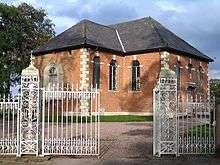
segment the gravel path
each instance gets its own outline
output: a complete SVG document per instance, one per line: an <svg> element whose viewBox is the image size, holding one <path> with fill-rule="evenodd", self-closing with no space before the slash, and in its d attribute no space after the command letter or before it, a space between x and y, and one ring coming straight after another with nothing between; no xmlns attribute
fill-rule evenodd
<svg viewBox="0 0 220 165"><path fill-rule="evenodd" d="M135 122L113 123L109 123L105 122L107 123L101 123L101 128L100 132L101 134L101 153L100 158L107 159L133 158L147 158L152 157L152 134L153 132L152 127L152 123L142 122Z"/></svg>

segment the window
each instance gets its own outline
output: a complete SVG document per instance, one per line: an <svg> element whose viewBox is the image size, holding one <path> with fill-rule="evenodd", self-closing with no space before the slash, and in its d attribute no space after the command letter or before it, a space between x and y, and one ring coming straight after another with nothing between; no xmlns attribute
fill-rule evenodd
<svg viewBox="0 0 220 165"><path fill-rule="evenodd" d="M192 70L193 66L190 62L188 65L188 73L190 77L191 80L192 77Z"/></svg>
<svg viewBox="0 0 220 165"><path fill-rule="evenodd" d="M132 63L132 91L139 91L140 89L140 64L138 60L134 60Z"/></svg>
<svg viewBox="0 0 220 165"><path fill-rule="evenodd" d="M56 66L51 66L49 69L49 85L52 86L57 85L58 81L58 77L57 70L55 67Z"/></svg>
<svg viewBox="0 0 220 165"><path fill-rule="evenodd" d="M116 85L117 81L116 83L117 79L117 64L116 60L111 60L109 68L109 90L116 90L117 86L116 87L117 83Z"/></svg>
<svg viewBox="0 0 220 165"><path fill-rule="evenodd" d="M197 75L198 83L201 87L202 86L204 77L204 72L201 66L200 65L198 72L197 70Z"/></svg>
<svg viewBox="0 0 220 165"><path fill-rule="evenodd" d="M192 74L192 69L193 65L192 64L188 64L188 73L191 74Z"/></svg>
<svg viewBox="0 0 220 165"><path fill-rule="evenodd" d="M94 57L93 60L93 88L96 88L96 86L99 90L100 86L100 58L98 57Z"/></svg>
<svg viewBox="0 0 220 165"><path fill-rule="evenodd" d="M187 99L188 97L187 101L189 102L193 102L193 92L194 88L190 86L187 88Z"/></svg>
<svg viewBox="0 0 220 165"><path fill-rule="evenodd" d="M176 69L177 83L177 90L181 89L180 88L180 83L181 69L181 65L179 61L178 61L176 65Z"/></svg>
<svg viewBox="0 0 220 165"><path fill-rule="evenodd" d="M47 88L51 88L51 90L54 86L56 87L60 86L63 82L63 72L62 65L60 64L50 63L52 64L49 64L45 67L43 77L43 87Z"/></svg>

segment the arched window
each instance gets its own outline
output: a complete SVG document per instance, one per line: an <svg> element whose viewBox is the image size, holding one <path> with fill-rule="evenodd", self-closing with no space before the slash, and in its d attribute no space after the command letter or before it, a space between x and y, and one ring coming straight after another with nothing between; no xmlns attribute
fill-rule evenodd
<svg viewBox="0 0 220 165"><path fill-rule="evenodd" d="M100 86L100 58L96 56L96 57L93 58L93 88L96 88L96 86L99 90Z"/></svg>
<svg viewBox="0 0 220 165"><path fill-rule="evenodd" d="M117 64L116 60L111 60L109 67L109 90L116 90L117 86Z"/></svg>
<svg viewBox="0 0 220 165"><path fill-rule="evenodd" d="M189 63L188 66L188 73L191 74L192 74L192 71L193 65Z"/></svg>
<svg viewBox="0 0 220 165"><path fill-rule="evenodd" d="M187 101L189 102L193 102L193 92L194 88L190 86L187 88Z"/></svg>
<svg viewBox="0 0 220 165"><path fill-rule="evenodd" d="M44 70L43 81L43 87L47 88L49 87L53 88L54 86L56 87L60 86L63 82L63 72L62 65L60 64L50 63L52 64L47 65Z"/></svg>
<svg viewBox="0 0 220 165"><path fill-rule="evenodd" d="M180 87L181 75L181 63L178 61L176 64L176 69L177 83L177 88L179 91Z"/></svg>
<svg viewBox="0 0 220 165"><path fill-rule="evenodd" d="M191 80L192 77L192 70L193 66L190 62L188 65L188 73Z"/></svg>
<svg viewBox="0 0 220 165"><path fill-rule="evenodd" d="M132 65L132 89L133 91L137 91L140 90L140 64L138 60L133 60Z"/></svg>
<svg viewBox="0 0 220 165"><path fill-rule="evenodd" d="M203 68L200 66L198 71L197 72L198 76L197 74L198 83L201 87L203 85L204 73Z"/></svg>
<svg viewBox="0 0 220 165"><path fill-rule="evenodd" d="M49 84L53 86L56 85L57 85L58 81L58 77L57 68L56 70L55 66L51 66L49 69L49 76L48 74L49 78Z"/></svg>

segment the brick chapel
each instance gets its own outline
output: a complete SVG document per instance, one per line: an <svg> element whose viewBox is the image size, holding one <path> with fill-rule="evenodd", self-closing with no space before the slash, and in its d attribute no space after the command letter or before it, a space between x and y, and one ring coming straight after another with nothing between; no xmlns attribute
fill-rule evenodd
<svg viewBox="0 0 220 165"><path fill-rule="evenodd" d="M51 84L63 83L68 84L79 85L81 89L88 89L92 85L93 89L97 87L100 92L101 98L101 107L104 115L124 115L128 114L145 115L152 115L153 107L153 90L157 82L161 67L161 57L164 53L168 54L169 62L169 67L176 72L178 87L178 92L180 96L189 100L193 100L197 97L203 98L207 97L208 89L208 64L214 60L205 55L182 39L177 36L151 17L147 17L141 19L110 25L104 25L93 22L89 20L83 20L50 40L46 43L34 51L34 63L40 72L41 86L46 88Z"/></svg>

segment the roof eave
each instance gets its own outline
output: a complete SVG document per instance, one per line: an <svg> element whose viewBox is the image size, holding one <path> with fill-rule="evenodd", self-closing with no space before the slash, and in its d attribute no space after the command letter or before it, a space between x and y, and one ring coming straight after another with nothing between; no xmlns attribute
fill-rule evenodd
<svg viewBox="0 0 220 165"><path fill-rule="evenodd" d="M116 55L118 55L123 56L124 54L124 52L116 50L103 47L91 44L86 43L82 43L82 44L72 46L68 46L60 48L48 50L41 51L35 50L37 51L33 51L33 55L38 56L50 53L64 51L72 50L76 49L85 48L92 48L98 50L107 52L112 53Z"/></svg>
<svg viewBox="0 0 220 165"><path fill-rule="evenodd" d="M207 56L207 58L200 56L196 55L183 51L178 50L173 48L168 47L164 49L168 50L166 51L170 51L174 53L179 53L180 55L191 56L195 58L200 59L206 62L213 62L215 61L211 58Z"/></svg>
<svg viewBox="0 0 220 165"><path fill-rule="evenodd" d="M181 55L189 56L189 55L195 58L197 58L207 62L214 62L214 60L210 58L205 58L197 56L193 54L188 53L171 48L167 47L155 47L155 48L139 50L131 51L124 52L122 51L111 49L104 47L99 46L86 43L84 43L77 45L73 46L69 46L61 48L54 49L52 50L39 51L35 51L34 50L33 55L38 56L36 55L41 55L54 52L66 51L68 50L79 49L84 47L88 48L92 48L98 50L115 54L115 55L124 56L147 53L159 51L169 51L175 53L177 53Z"/></svg>

